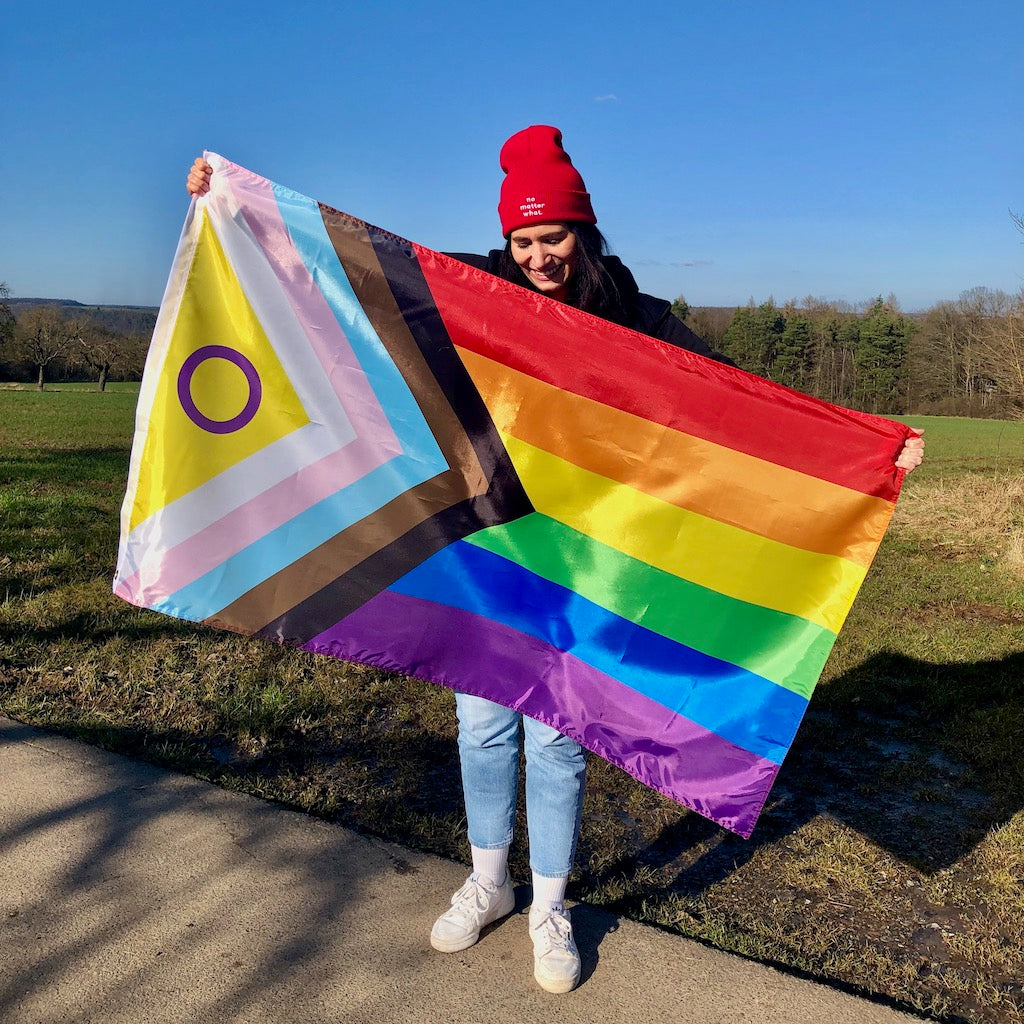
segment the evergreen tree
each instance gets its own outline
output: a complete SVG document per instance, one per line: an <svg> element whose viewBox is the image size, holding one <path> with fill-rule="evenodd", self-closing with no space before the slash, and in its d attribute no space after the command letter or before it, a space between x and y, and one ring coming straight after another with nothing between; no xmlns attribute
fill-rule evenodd
<svg viewBox="0 0 1024 1024"><path fill-rule="evenodd" d="M773 378L780 383L801 391L806 390L811 378L811 368L813 359L812 324L808 316L794 312L787 316L784 329L778 338L773 374Z"/></svg>
<svg viewBox="0 0 1024 1024"><path fill-rule="evenodd" d="M908 338L912 331L912 323L895 309L893 302L884 302L879 296L861 319L859 327L859 339L855 355L857 374L854 397L859 407L868 411L894 413L903 411L903 372Z"/></svg>
<svg viewBox="0 0 1024 1024"><path fill-rule="evenodd" d="M751 362L755 346L752 340L752 321L754 309L752 298L747 306L737 308L730 324L723 336L722 343L722 352L729 357L740 367L753 372Z"/></svg>
<svg viewBox="0 0 1024 1024"><path fill-rule="evenodd" d="M771 299L755 308L752 298L747 306L739 308L723 338L723 351L741 367L760 376L772 379L779 339L785 328L785 318Z"/></svg>
<svg viewBox="0 0 1024 1024"><path fill-rule="evenodd" d="M759 343L757 372L770 379L775 379L774 372L780 339L785 329L786 320L783 314L775 305L773 300L769 299L758 307L754 319L756 335Z"/></svg>
<svg viewBox="0 0 1024 1024"><path fill-rule="evenodd" d="M671 304L671 313L681 321L685 323L690 312L690 306L681 294Z"/></svg>

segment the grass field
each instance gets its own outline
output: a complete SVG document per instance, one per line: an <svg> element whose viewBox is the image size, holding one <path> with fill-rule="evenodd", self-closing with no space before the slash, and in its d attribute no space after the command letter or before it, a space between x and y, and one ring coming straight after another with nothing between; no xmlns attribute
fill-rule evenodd
<svg viewBox="0 0 1024 1024"><path fill-rule="evenodd" d="M1024 1022L1024 502L1024 424L929 418L907 420L927 430L928 462L908 479L894 521L838 642L754 837L743 841L646 789L597 758L592 758L577 871L570 895L743 954L793 968L949 1021ZM466 860L452 700L443 688L196 627L130 607L110 595L136 389L54 388L43 393L0 388L0 713L160 763L422 849ZM516 845L512 872L528 878L524 850ZM423 894L443 906L448 894Z"/></svg>

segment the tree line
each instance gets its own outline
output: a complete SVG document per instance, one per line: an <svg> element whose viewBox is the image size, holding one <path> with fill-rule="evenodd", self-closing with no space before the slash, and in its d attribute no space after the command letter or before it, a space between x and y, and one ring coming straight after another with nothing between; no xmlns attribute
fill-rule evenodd
<svg viewBox="0 0 1024 1024"><path fill-rule="evenodd" d="M977 287L921 313L903 313L894 298L878 298L860 308L810 297L778 306L773 299L738 307L690 307L681 296L673 304L673 312L713 346L750 372L839 405L887 415L926 414L1005 418L1024 417L1024 291L1016 296ZM48 381L93 379L102 391L108 379L139 379L157 311L127 307L94 307L38 301L9 302L8 288L0 282L0 380L32 382L42 390Z"/></svg>
<svg viewBox="0 0 1024 1024"><path fill-rule="evenodd" d="M1024 417L1024 292L1014 296L979 286L912 316L901 311L894 298L877 298L860 309L812 298L779 306L771 299L736 309L690 309L680 297L673 306L678 316L684 310L686 322L713 346L750 372L836 404L875 413L953 415L1000 418Z"/></svg>
<svg viewBox="0 0 1024 1024"><path fill-rule="evenodd" d="M33 382L39 390L44 390L47 382L94 379L101 392L110 379L131 380L140 378L156 317L156 310L127 307L92 307L42 300L11 302L7 285L0 281L0 381Z"/></svg>

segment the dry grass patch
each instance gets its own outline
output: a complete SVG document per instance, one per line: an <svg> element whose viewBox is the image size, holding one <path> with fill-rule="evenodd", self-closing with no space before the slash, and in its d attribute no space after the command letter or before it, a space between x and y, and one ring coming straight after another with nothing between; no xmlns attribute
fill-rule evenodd
<svg viewBox="0 0 1024 1024"><path fill-rule="evenodd" d="M1019 577L1024 577L1024 479L1017 475L995 477L977 474L968 474L957 478L924 480L904 489L893 519L892 528L896 534L911 534L931 547L935 553L953 561L979 557Z"/></svg>

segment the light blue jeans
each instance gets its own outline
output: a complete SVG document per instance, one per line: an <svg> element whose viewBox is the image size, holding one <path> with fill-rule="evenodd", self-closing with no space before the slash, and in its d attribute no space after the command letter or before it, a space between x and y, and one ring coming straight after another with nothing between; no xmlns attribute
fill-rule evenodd
<svg viewBox="0 0 1024 1024"><path fill-rule="evenodd" d="M459 749L470 844L485 849L497 849L512 843L518 785L519 725L523 724L526 765L526 799L531 869L538 875L553 878L566 878L572 869L581 818L585 775L585 751L576 741L529 717L486 699L456 692L459 727Z"/></svg>

